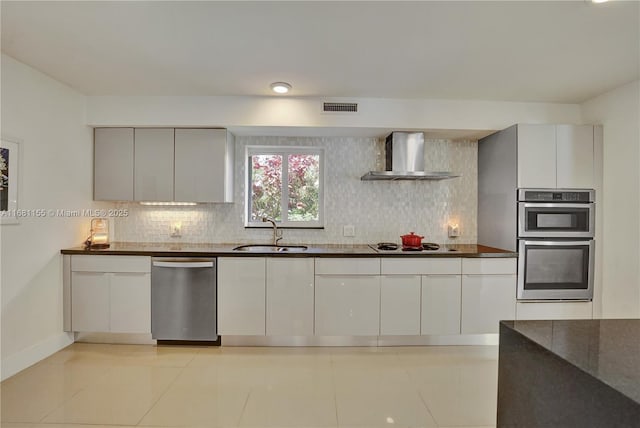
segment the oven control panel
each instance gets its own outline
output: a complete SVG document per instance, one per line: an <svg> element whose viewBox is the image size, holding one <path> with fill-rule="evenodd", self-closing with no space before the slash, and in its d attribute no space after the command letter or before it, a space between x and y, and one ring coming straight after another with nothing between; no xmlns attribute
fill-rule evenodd
<svg viewBox="0 0 640 428"><path fill-rule="evenodd" d="M586 203L592 202L594 199L594 190L581 190L559 189L518 189L518 200L528 202L563 202Z"/></svg>

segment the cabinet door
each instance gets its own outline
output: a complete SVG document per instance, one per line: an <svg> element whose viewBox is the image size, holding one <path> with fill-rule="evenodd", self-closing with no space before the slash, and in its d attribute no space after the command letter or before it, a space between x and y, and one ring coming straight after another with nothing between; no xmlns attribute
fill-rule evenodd
<svg viewBox="0 0 640 428"><path fill-rule="evenodd" d="M100 272L72 272L71 279L72 325L72 331L89 332L109 332L110 307L109 300L109 274Z"/></svg>
<svg viewBox="0 0 640 428"><path fill-rule="evenodd" d="M110 273L110 284L109 288L110 296L110 331L121 333L151 333L151 316L150 273Z"/></svg>
<svg viewBox="0 0 640 428"><path fill-rule="evenodd" d="M218 313L219 335L265 335L265 258L244 257L240 258L224 257L218 259Z"/></svg>
<svg viewBox="0 0 640 428"><path fill-rule="evenodd" d="M422 277L421 335L451 335L460 333L461 295L461 275L431 275Z"/></svg>
<svg viewBox="0 0 640 428"><path fill-rule="evenodd" d="M594 176L594 149L593 126L589 125L557 125L557 188L585 188L589 189L595 187Z"/></svg>
<svg viewBox="0 0 640 428"><path fill-rule="evenodd" d="M420 305L421 281L420 276L395 276L382 276L381 281L380 306L380 335L420 335Z"/></svg>
<svg viewBox="0 0 640 428"><path fill-rule="evenodd" d="M314 260L310 258L268 258L266 262L266 316L266 335L312 336L314 332Z"/></svg>
<svg viewBox="0 0 640 428"><path fill-rule="evenodd" d="M316 276L315 334L321 336L355 336L359 335L374 336L379 335L380 293L380 276L360 276L354 275L352 276Z"/></svg>
<svg viewBox="0 0 640 428"><path fill-rule="evenodd" d="M95 128L94 133L94 200L112 200L129 201L133 200L134 148L134 137L133 128Z"/></svg>
<svg viewBox="0 0 640 428"><path fill-rule="evenodd" d="M517 175L518 187L531 188L552 188L556 187L556 130L555 125L518 125L517 130Z"/></svg>
<svg viewBox="0 0 640 428"><path fill-rule="evenodd" d="M174 172L174 128L162 128L154 129L150 128L140 129L135 129L134 158L134 201L173 201Z"/></svg>
<svg viewBox="0 0 640 428"><path fill-rule="evenodd" d="M175 201L192 202L230 202L225 199L225 186L226 182L225 169L227 154L227 131L223 129L175 129L175 178L174 185L175 193L174 197Z"/></svg>
<svg viewBox="0 0 640 428"><path fill-rule="evenodd" d="M499 333L499 320L514 320L516 303L516 275L462 275L462 305L461 328L463 334Z"/></svg>

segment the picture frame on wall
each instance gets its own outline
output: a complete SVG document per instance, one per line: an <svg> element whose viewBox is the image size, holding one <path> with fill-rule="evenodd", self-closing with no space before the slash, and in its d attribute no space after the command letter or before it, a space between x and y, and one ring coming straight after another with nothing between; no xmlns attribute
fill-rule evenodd
<svg viewBox="0 0 640 428"><path fill-rule="evenodd" d="M16 213L18 205L18 183L20 159L20 141L3 137L0 140L0 224L18 224L18 219Z"/></svg>

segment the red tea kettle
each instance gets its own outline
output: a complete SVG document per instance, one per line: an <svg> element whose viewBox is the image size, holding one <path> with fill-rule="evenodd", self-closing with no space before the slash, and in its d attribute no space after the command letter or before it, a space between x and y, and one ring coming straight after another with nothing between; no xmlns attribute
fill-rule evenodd
<svg viewBox="0 0 640 428"><path fill-rule="evenodd" d="M413 248L421 247L421 242L424 237L419 235L415 235L414 231L409 233L411 234L403 235L401 236L402 242L402 246L405 247L415 247Z"/></svg>

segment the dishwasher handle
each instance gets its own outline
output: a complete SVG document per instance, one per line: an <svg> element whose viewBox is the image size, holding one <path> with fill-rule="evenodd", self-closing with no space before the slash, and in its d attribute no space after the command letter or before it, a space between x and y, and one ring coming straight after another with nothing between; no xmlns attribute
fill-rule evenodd
<svg viewBox="0 0 640 428"><path fill-rule="evenodd" d="M180 268L210 268L214 266L213 261L158 261L154 260L151 264L155 267Z"/></svg>

